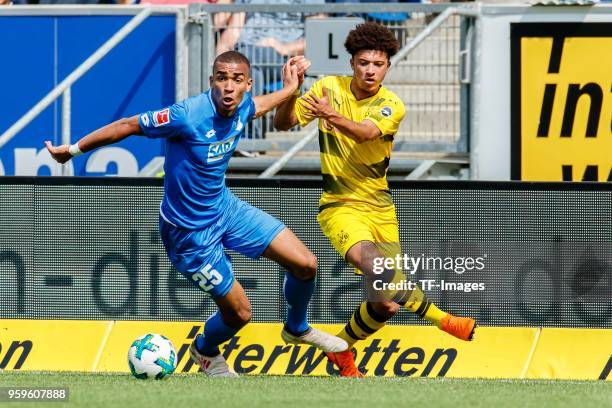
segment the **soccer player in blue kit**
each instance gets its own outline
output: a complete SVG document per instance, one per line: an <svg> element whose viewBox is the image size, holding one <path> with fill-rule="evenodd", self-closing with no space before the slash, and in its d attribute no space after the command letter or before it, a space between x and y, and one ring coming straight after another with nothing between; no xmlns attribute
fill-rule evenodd
<svg viewBox="0 0 612 408"><path fill-rule="evenodd" d="M208 376L236 376L219 350L219 345L233 337L251 318L251 306L241 285L234 277L229 256L224 252L224 248L232 249L251 258L266 257L285 267L284 293L288 306L287 318L280 336L288 343L313 345L326 352L343 351L349 346L344 340L313 328L306 322L307 307L315 288L317 259L296 236L281 221L237 198L225 185L224 175L229 162L248 121L261 116L292 96L301 86L304 72L310 64L303 56L293 57L283 67L283 89L260 97L251 95L250 63L244 55L231 50L218 56L215 61L208 91L157 111L151 111L116 121L87 135L72 145L54 146L47 140L47 148L56 162L65 163L73 157L101 146L115 143L131 135L144 135L151 138L165 138L166 143L164 195L160 208L160 232L168 257L180 273L213 298L219 309L206 321L204 334L197 337L190 347L190 356Z"/></svg>

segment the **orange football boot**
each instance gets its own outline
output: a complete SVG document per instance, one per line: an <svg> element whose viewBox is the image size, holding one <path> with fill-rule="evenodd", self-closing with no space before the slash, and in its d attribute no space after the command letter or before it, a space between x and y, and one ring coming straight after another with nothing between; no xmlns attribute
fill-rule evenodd
<svg viewBox="0 0 612 408"><path fill-rule="evenodd" d="M465 317L459 317L448 314L440 321L440 329L453 336L466 341L472 341L474 333L477 326L475 320L471 318Z"/></svg>
<svg viewBox="0 0 612 408"><path fill-rule="evenodd" d="M328 358L335 366L339 368L341 377L365 378L364 374L359 371L355 364L354 355L351 349L340 352L336 352L334 353L330 352L326 353Z"/></svg>

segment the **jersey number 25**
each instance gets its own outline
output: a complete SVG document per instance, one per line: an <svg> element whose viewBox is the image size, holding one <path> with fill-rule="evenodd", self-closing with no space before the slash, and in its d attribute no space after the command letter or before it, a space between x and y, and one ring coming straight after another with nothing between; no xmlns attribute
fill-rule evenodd
<svg viewBox="0 0 612 408"><path fill-rule="evenodd" d="M212 265L208 264L199 272L197 272L192 275L192 279L197 282L201 289L207 292L211 290L215 286L221 283L223 279L221 275L216 269L212 269Z"/></svg>

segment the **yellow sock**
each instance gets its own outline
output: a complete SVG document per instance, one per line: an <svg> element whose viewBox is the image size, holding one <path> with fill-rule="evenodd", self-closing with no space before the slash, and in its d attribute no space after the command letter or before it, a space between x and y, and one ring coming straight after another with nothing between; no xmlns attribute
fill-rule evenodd
<svg viewBox="0 0 612 408"><path fill-rule="evenodd" d="M350 320L337 336L345 340L349 345L349 350L358 340L363 340L376 332L386 324L386 319L375 312L371 304L367 302L363 302L354 312Z"/></svg>
<svg viewBox="0 0 612 408"><path fill-rule="evenodd" d="M430 301L418 285L416 288L411 292L409 297L404 306L407 309L418 315L420 317L425 319L438 327L441 327L441 320L448 314L440 309Z"/></svg>

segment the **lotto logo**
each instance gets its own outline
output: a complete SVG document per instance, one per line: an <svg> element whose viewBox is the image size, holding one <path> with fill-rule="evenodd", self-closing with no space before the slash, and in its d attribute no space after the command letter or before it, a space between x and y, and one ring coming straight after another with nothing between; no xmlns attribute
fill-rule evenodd
<svg viewBox="0 0 612 408"><path fill-rule="evenodd" d="M141 115L141 119L142 123L145 127L149 127L149 119L146 113Z"/></svg>
<svg viewBox="0 0 612 408"><path fill-rule="evenodd" d="M241 131L243 129L243 125L240 119L239 117L235 128L236 131Z"/></svg>
<svg viewBox="0 0 612 408"><path fill-rule="evenodd" d="M155 111L153 114L153 123L155 127L163 126L164 125L169 123L170 119L169 108L164 109L159 111Z"/></svg>

